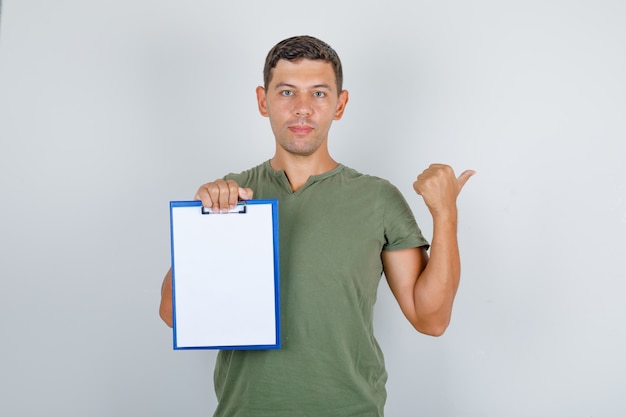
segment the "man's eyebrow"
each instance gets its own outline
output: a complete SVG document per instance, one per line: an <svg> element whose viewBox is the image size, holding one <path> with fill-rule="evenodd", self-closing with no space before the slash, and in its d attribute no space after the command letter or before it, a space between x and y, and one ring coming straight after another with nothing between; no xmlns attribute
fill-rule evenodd
<svg viewBox="0 0 626 417"><path fill-rule="evenodd" d="M321 88L325 89L332 90L332 87L330 85L326 84L317 84L319 85L314 85L313 88L317 89Z"/></svg>
<svg viewBox="0 0 626 417"><path fill-rule="evenodd" d="M295 88L295 86L287 83L278 83L277 85L276 83L275 89L284 88L291 88L291 89Z"/></svg>

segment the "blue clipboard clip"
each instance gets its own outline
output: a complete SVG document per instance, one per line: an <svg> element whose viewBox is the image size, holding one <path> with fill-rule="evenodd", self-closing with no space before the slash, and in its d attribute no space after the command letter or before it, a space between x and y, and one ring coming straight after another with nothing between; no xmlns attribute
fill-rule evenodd
<svg viewBox="0 0 626 417"><path fill-rule="evenodd" d="M230 213L245 214L247 211L247 205L245 201L239 201L236 206L236 207L232 209L227 212L216 212L209 208L202 206L201 207L201 212L203 215L208 214L232 214Z"/></svg>

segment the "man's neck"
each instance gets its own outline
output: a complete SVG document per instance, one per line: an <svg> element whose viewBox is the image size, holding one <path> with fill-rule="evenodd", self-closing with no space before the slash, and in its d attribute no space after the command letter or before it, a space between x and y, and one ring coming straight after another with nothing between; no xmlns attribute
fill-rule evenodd
<svg viewBox="0 0 626 417"><path fill-rule="evenodd" d="M276 170L280 170L284 171L294 192L304 186L310 177L322 174L331 171L337 167L338 163L328 154L321 157L312 155L308 156L303 156L291 155L287 157L278 153L269 161L272 168Z"/></svg>

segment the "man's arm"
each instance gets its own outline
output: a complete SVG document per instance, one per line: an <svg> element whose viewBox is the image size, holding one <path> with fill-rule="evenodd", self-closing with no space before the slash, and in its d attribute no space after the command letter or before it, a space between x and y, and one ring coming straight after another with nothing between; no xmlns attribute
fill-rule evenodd
<svg viewBox="0 0 626 417"><path fill-rule="evenodd" d="M420 175L414 185L416 192L422 196L433 218L433 234L430 252L430 260L425 248L413 248L402 250L383 252L382 257L385 274L390 287L404 314L414 327L420 332L438 337L444 333L450 321L453 303L459 283L460 275L460 259L457 238L457 216L456 199L465 183L475 172L466 171L457 179L449 166L436 164L431 166Z"/></svg>
<svg viewBox="0 0 626 417"><path fill-rule="evenodd" d="M169 327L173 327L172 300L172 272L170 268L166 274L163 281L161 289L161 299L159 311L159 314L161 318Z"/></svg>

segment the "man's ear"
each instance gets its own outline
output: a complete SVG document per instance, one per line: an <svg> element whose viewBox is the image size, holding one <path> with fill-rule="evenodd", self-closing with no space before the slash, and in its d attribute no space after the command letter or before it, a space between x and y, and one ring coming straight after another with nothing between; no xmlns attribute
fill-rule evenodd
<svg viewBox="0 0 626 417"><path fill-rule="evenodd" d="M334 120L340 120L342 117L345 110L345 108L349 100L349 94L347 90L342 90L339 95L337 107L335 113Z"/></svg>
<svg viewBox="0 0 626 417"><path fill-rule="evenodd" d="M269 116L267 105L266 97L266 93L264 88L260 86L259 85L256 89L257 102L259 111L262 116L267 117Z"/></svg>

